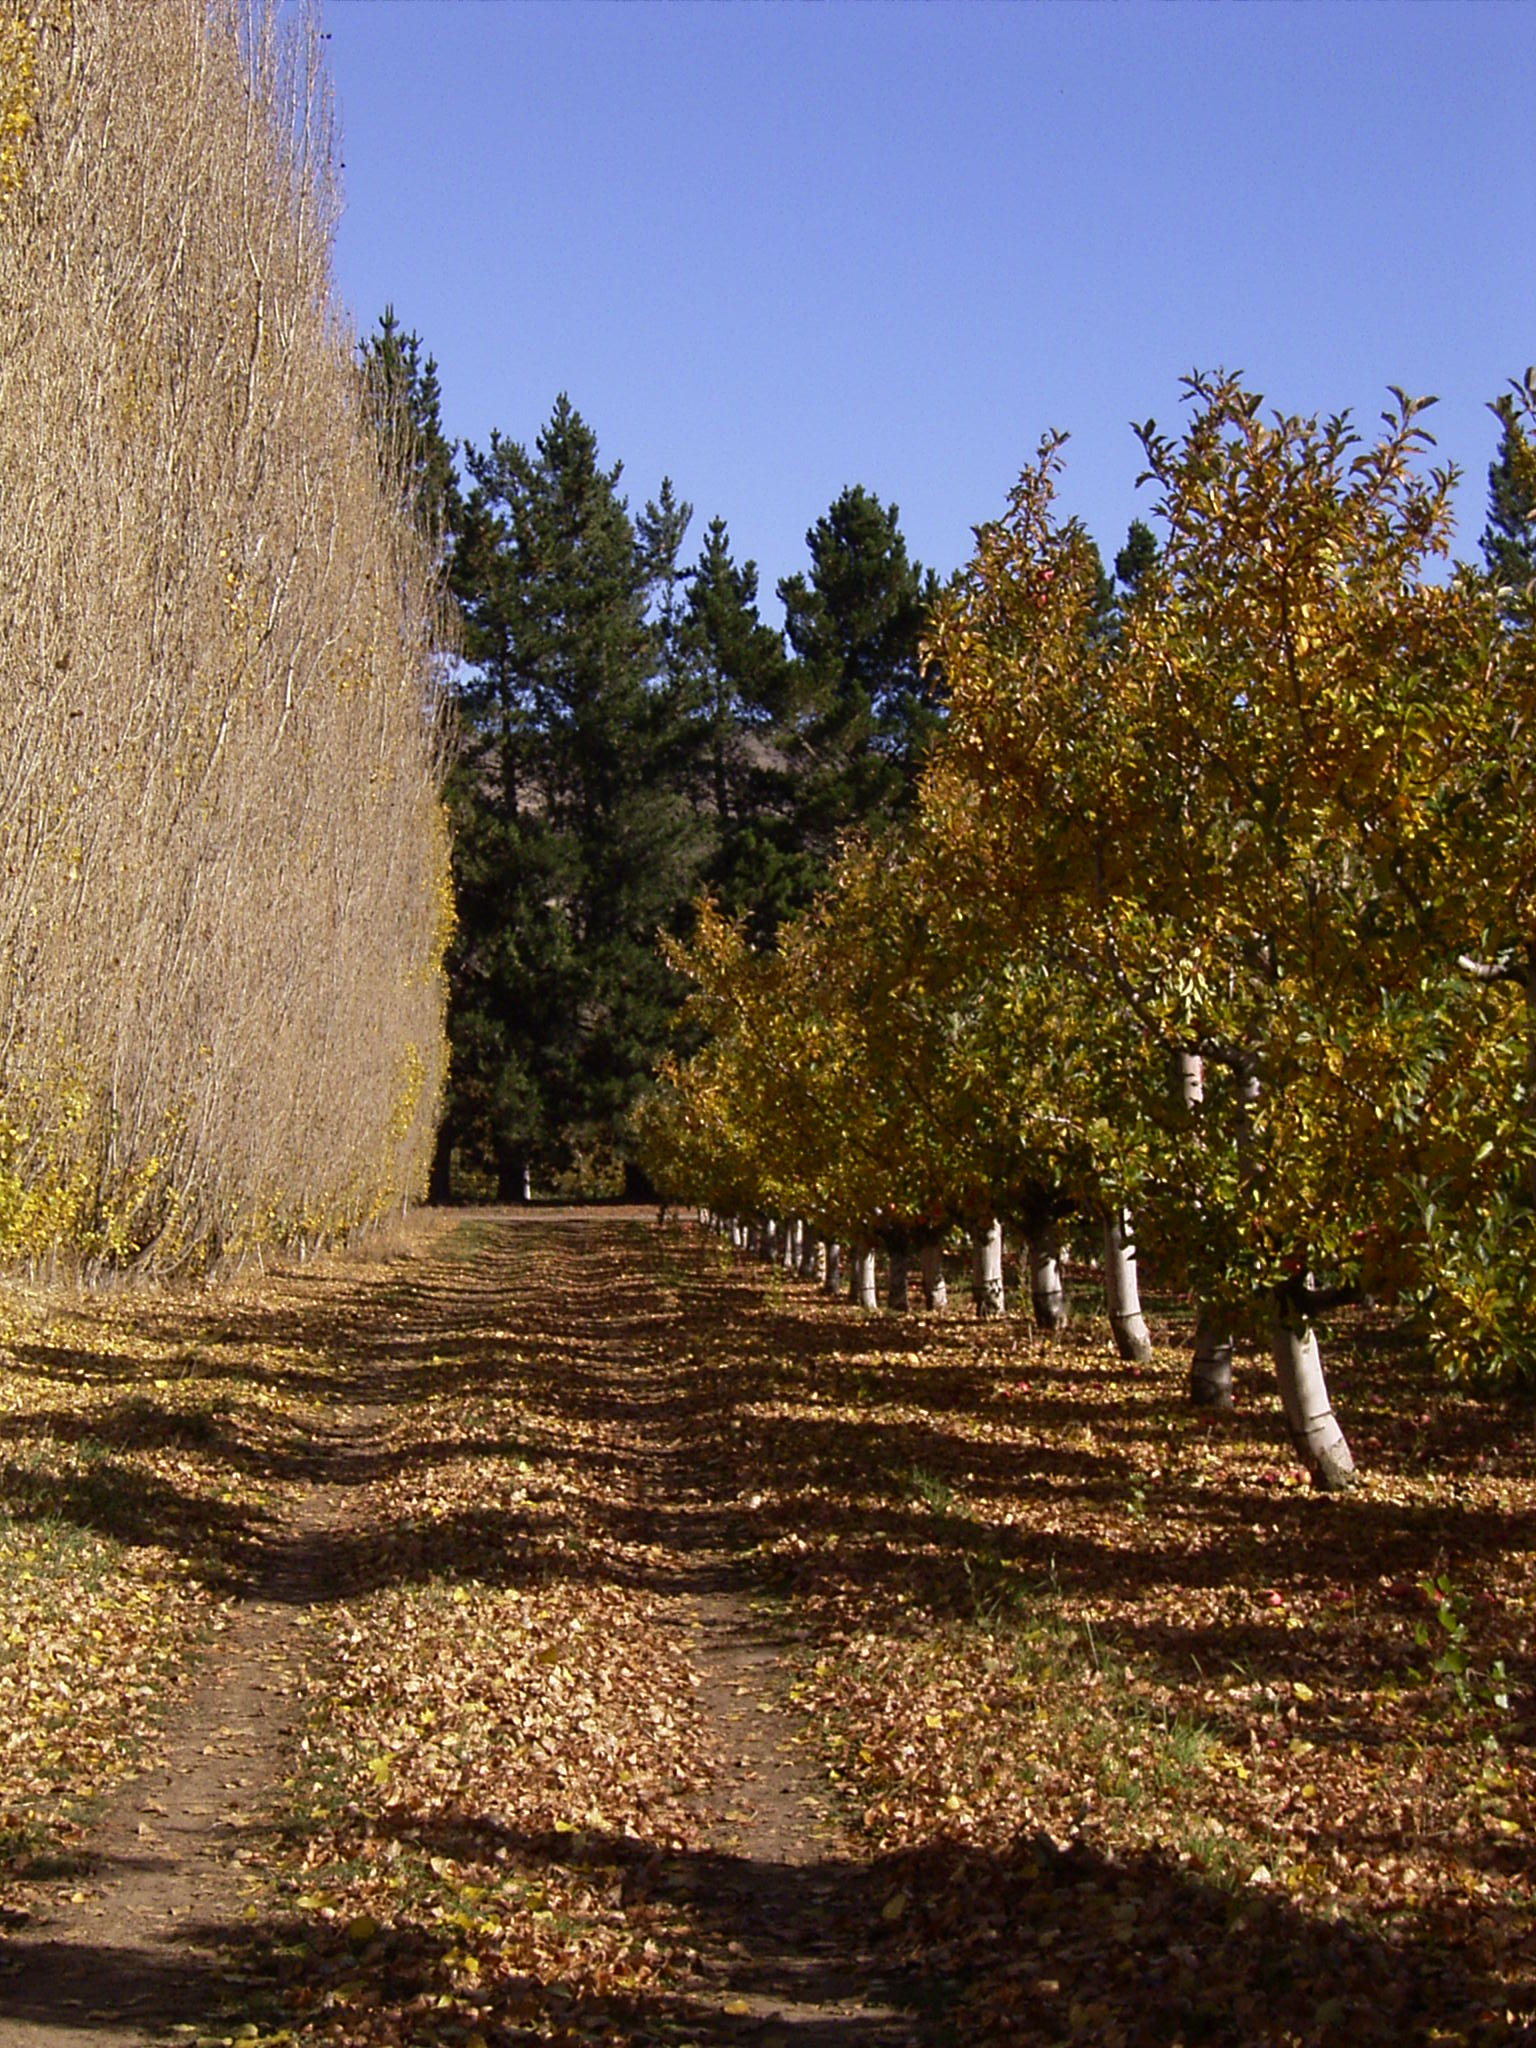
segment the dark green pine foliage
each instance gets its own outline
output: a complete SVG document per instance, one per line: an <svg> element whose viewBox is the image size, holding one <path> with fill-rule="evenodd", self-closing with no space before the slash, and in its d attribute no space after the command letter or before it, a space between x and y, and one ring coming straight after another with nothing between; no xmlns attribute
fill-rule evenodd
<svg viewBox="0 0 1536 2048"><path fill-rule="evenodd" d="M1511 623L1530 623L1536 610L1536 454L1524 422L1536 416L1536 371L1532 369L1512 393L1503 394L1491 407L1502 424L1499 450L1489 469L1489 519L1482 538L1482 548L1490 578L1507 595L1506 611Z"/></svg>
<svg viewBox="0 0 1536 2048"><path fill-rule="evenodd" d="M811 561L809 573L784 579L778 586L795 663L796 714L791 754L796 786L795 812L798 844L823 875L835 857L840 835L900 819L912 808L923 751L941 716L940 678L922 659L918 645L937 589L935 579L909 560L896 510L857 485L845 490L806 535Z"/></svg>
<svg viewBox="0 0 1536 2048"><path fill-rule="evenodd" d="M726 523L717 517L710 525L690 577L680 636L685 711L689 738L689 791L696 810L708 823L712 848L704 882L727 911L746 915L756 938L768 939L784 917L808 898L818 871L797 843L793 783L785 748L786 722L791 706L790 671L782 636L759 616L757 565L733 559Z"/></svg>
<svg viewBox="0 0 1536 2048"><path fill-rule="evenodd" d="M435 359L423 353L419 335L402 331L392 306L386 308L375 333L361 343L358 353L365 395L391 475L403 480L416 524L436 549L447 551L461 508L455 463L456 449L442 431L440 387Z"/></svg>
<svg viewBox="0 0 1536 2048"><path fill-rule="evenodd" d="M657 499L649 502L635 523L651 601L651 613L658 638L661 672L674 696L681 697L683 660L682 643L686 575L679 563L682 544L692 517L692 506L677 499L670 478L664 478Z"/></svg>
<svg viewBox="0 0 1536 2048"><path fill-rule="evenodd" d="M451 968L453 1075L449 1134L462 1183L490 1177L500 1199L518 1199L530 1171L542 1176L615 1158L626 1108L665 1042L678 993L656 950L657 931L680 926L698 883L705 847L676 775L686 751L678 691L667 671L666 623L652 617L652 597L666 581L687 515L666 493L638 531L618 490L619 469L603 470L592 431L563 396L531 452L494 434L488 449L466 451L472 488L461 519L452 575L463 613L466 671L460 691L463 743L455 790L460 931Z"/></svg>
<svg viewBox="0 0 1536 2048"><path fill-rule="evenodd" d="M1129 595L1134 595L1156 560L1158 552L1154 533L1143 521L1136 519L1130 523L1125 544L1114 558L1114 579Z"/></svg>
<svg viewBox="0 0 1536 2048"><path fill-rule="evenodd" d="M1096 585L1093 613L1088 635L1091 646L1100 647L1113 646L1119 638L1126 609L1132 604L1158 557L1154 534L1143 521L1132 520L1125 544L1115 555L1113 577L1105 571L1097 547L1092 543Z"/></svg>

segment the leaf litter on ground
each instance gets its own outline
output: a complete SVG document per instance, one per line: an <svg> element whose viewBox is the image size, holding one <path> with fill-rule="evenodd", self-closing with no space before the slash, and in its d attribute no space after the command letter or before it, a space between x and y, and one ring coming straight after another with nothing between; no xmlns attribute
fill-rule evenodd
<svg viewBox="0 0 1536 2048"><path fill-rule="evenodd" d="M1246 1366L1239 1414L1211 1424L1183 1406L1185 1325L1168 1315L1151 1368L1124 1368L1091 1318L1059 1338L951 1317L872 1317L732 1260L702 1232L537 1212L435 1225L419 1257L275 1277L229 1300L154 1298L15 1308L0 1381L4 1656L18 1681L1 1782L14 1909L50 1854L79 1851L90 1810L155 1739L199 1653L303 1485L344 1473L338 1519L314 1557L292 1774L268 1793L246 1925L232 1934L260 2039L396 2048L433 2041L735 2041L763 2022L739 1986L764 1957L733 1886L774 1880L724 1863L715 1844L729 1733L703 1709L687 1604L706 1557L776 1630L800 1767L842 1820L849 1856L810 1867L836 1940L870 1946L918 2041L1514 2041L1536 2022L1536 1922L1531 1915L1533 1454L1523 1413L1436 1387L1388 1329L1344 1327L1338 1381L1367 1477L1352 1499L1316 1498L1295 1481L1259 1365ZM348 1408L367 1420L338 1465L332 1422Z"/></svg>

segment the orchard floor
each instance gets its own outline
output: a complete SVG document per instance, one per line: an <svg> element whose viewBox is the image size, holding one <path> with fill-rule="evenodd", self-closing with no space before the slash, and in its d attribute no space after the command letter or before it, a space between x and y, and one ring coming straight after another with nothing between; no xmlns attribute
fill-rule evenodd
<svg viewBox="0 0 1536 2048"><path fill-rule="evenodd" d="M123 2048L146 2041L491 2048L522 2042L884 2048L1004 2043L1390 2043L1536 2040L1536 1929L1531 1862L1536 1470L1528 1412L1440 1391L1390 1328L1354 1328L1332 1377L1365 1479L1348 1500L1314 1497L1293 1472L1259 1363L1246 1361L1239 1414L1213 1426L1184 1409L1177 1318L1150 1368L1120 1366L1091 1315L1058 1340L964 1317L864 1315L646 1212L533 1210L422 1217L393 1247L204 1295L7 1300L0 1348L0 2048Z"/></svg>

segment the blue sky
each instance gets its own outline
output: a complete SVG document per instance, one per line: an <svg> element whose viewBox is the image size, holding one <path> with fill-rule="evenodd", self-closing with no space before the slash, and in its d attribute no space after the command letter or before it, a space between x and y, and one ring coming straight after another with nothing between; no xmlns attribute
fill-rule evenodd
<svg viewBox="0 0 1536 2048"><path fill-rule="evenodd" d="M324 0L341 119L347 202L335 257L342 298L365 329L388 300L437 356L451 435L532 440L562 389L589 420L637 508L668 473L696 510L688 557L708 516L725 516L738 554L758 560L765 593L805 561L803 533L847 483L896 501L912 553L945 574L967 558L972 525L993 515L1047 427L1070 431L1064 500L1113 556L1132 517L1148 510L1130 420L1177 421L1183 372L1229 366L1286 411L1350 410L1370 426L1392 382L1442 400L1431 420L1443 455L1466 468L1459 548L1475 553L1496 429L1485 403L1536 356L1536 7L1523 0L1395 0L1395 4L850 4L603 4L603 0Z"/></svg>

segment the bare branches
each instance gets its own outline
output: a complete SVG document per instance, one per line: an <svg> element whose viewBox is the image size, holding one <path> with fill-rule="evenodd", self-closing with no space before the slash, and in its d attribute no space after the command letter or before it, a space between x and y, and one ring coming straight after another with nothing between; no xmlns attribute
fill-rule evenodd
<svg viewBox="0 0 1536 2048"><path fill-rule="evenodd" d="M0 793L0 1254L183 1262L286 1237L344 1234L425 1183L442 1068L440 960L452 916L439 780L433 568L384 477L328 282L334 187L330 117L310 20L291 42L272 8L144 0L133 8L76 8L72 27L38 38L36 126L21 197L0 230Z"/></svg>

